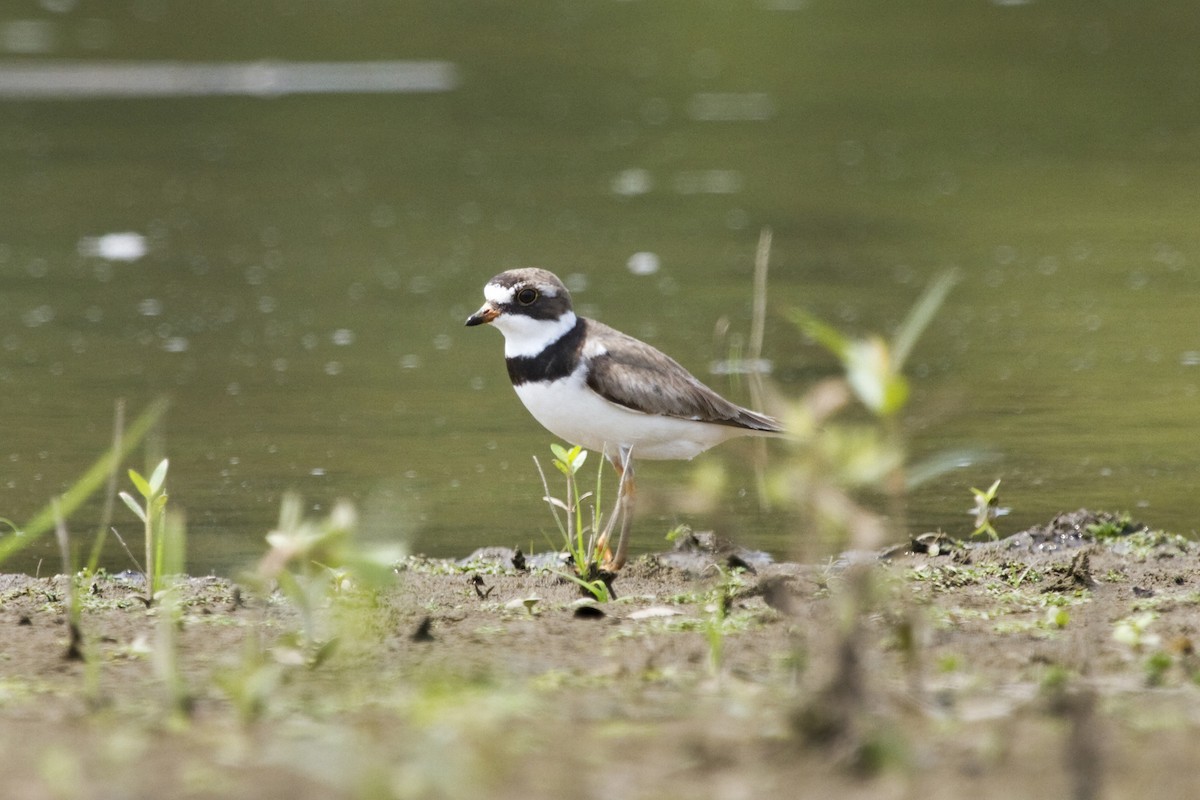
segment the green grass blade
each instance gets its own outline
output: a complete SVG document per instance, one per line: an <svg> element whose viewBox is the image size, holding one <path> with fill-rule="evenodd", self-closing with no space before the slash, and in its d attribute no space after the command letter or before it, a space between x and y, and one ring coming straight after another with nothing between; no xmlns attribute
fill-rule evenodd
<svg viewBox="0 0 1200 800"><path fill-rule="evenodd" d="M137 447L165 413L170 403L163 397L154 401L132 424L126 432L119 447L111 448L106 452L65 492L57 499L63 518L68 518L80 505L105 484L114 464L118 463ZM54 502L50 502L22 527L20 534L0 539L0 563L35 541L55 526Z"/></svg>
<svg viewBox="0 0 1200 800"><path fill-rule="evenodd" d="M963 448L942 451L909 465L905 470L905 489L913 490L935 479L968 466L977 466L998 461L1000 457L998 453L981 448Z"/></svg>
<svg viewBox="0 0 1200 800"><path fill-rule="evenodd" d="M183 512L173 511L162 516L163 523L161 533L156 543L159 551L156 574L161 577L183 575L186 568L186 522Z"/></svg>
<svg viewBox="0 0 1200 800"><path fill-rule="evenodd" d="M891 348L894 371L899 374L914 345L940 308L949 292L960 278L957 270L947 270L941 274L929 285L898 328Z"/></svg>
<svg viewBox="0 0 1200 800"><path fill-rule="evenodd" d="M597 602L604 603L610 602L611 596L607 587L602 580L587 581L575 575L565 572L552 570L553 574L572 582L590 593Z"/></svg>
<svg viewBox="0 0 1200 800"><path fill-rule="evenodd" d="M791 321L804 333L828 350L840 360L845 362L852 344L852 340L830 325L803 309L793 309L790 316Z"/></svg>

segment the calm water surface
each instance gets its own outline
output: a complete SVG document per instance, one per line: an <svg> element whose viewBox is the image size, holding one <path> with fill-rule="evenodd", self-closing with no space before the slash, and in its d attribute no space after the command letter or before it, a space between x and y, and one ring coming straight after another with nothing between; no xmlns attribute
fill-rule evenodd
<svg viewBox="0 0 1200 800"><path fill-rule="evenodd" d="M779 389L795 394L837 367L782 320L785 310L801 305L854 332L890 331L932 275L953 266L965 277L911 359L916 391L906 423L917 456L956 446L993 450L998 459L966 466L913 497L911 528L966 532L969 489L1002 477L1009 531L1081 505L1119 509L1181 532L1195 531L1200 415L1200 18L1191 2L1101 6L1093 3L584 2L276 4L140 2L105 8L53 2L0 13L0 72L63 61L223 63L435 61L449 66L450 83L416 92L0 99L0 515L21 522L67 486L109 444L113 400L126 397L133 412L163 392L174 398L161 446L171 458L170 501L188 512L191 571L232 573L260 552L284 490L299 489L315 510L349 496L363 509L371 536L407 539L430 555L460 555L487 543L544 547L552 528L531 456L548 454L549 436L526 415L507 383L497 332L462 328L488 276L516 265L544 265L568 279L583 310L661 347L717 388L745 403L745 389L708 370L749 330L751 265L759 228L774 228L767 350ZM636 546L650 550L677 521L720 531L783 556L805 532L781 515L760 512L735 442L688 464L643 464ZM696 469L715 459L735 474L721 514L694 512L684 499ZM49 571L50 543L35 545L4 568ZM71 521L75 533L92 531L98 510L90 505ZM136 541L134 519L118 514L117 527ZM107 565L127 569L129 559L113 547Z"/></svg>

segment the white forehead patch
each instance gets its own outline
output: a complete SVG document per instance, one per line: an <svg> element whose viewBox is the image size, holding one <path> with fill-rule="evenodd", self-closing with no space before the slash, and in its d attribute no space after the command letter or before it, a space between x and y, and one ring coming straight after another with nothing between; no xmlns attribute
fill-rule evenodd
<svg viewBox="0 0 1200 800"><path fill-rule="evenodd" d="M523 281L513 286L505 286L491 281L484 286L484 295L486 300L496 305L502 305L512 303L519 288L534 288L544 297L556 297L559 293L556 286L542 282L529 282Z"/></svg>
<svg viewBox="0 0 1200 800"><path fill-rule="evenodd" d="M484 288L484 295L486 300L494 305L504 305L512 302L514 297L514 289L493 283L487 283Z"/></svg>

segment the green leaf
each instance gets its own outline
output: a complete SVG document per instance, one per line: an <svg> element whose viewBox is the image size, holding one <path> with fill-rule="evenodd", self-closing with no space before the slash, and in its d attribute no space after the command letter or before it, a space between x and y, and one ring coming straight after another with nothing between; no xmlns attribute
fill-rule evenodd
<svg viewBox="0 0 1200 800"><path fill-rule="evenodd" d="M0 564L14 553L36 541L42 535L54 528L57 516L69 517L87 498L104 485L121 460L140 444L147 434L166 412L169 402L163 397L155 401L126 429L118 447L111 448L99 457L65 493L56 499L57 510L54 503L47 504L21 528L25 535L9 537L0 541Z"/></svg>
<svg viewBox="0 0 1200 800"><path fill-rule="evenodd" d="M893 370L900 372L913 346L936 314L949 292L959 280L958 270L949 270L942 273L928 286L899 327L893 340L892 350Z"/></svg>
<svg viewBox="0 0 1200 800"><path fill-rule="evenodd" d="M554 464L564 475L574 475L581 468L587 457L587 451L577 444L568 450L564 446L552 443L550 447L552 452L556 457Z"/></svg>
<svg viewBox="0 0 1200 800"><path fill-rule="evenodd" d="M168 468L168 459L164 458L155 469L149 481L149 487L152 492L156 494L161 491L164 483Z"/></svg>
<svg viewBox="0 0 1200 800"><path fill-rule="evenodd" d="M884 416L889 416L899 411L906 405L910 392L908 379L901 374L897 373L890 376L885 387L884 405L880 413Z"/></svg>
<svg viewBox="0 0 1200 800"><path fill-rule="evenodd" d="M606 584L601 580L586 581L579 577L568 572L553 571L555 575L569 580L590 593L597 602L602 603L607 603L612 599Z"/></svg>
<svg viewBox="0 0 1200 800"><path fill-rule="evenodd" d="M542 498L542 500L554 506L558 507L567 512L570 513L571 510L564 501L547 495Z"/></svg>
<svg viewBox="0 0 1200 800"><path fill-rule="evenodd" d="M334 652L338 645L339 640L335 637L319 644L311 653L308 662L308 666L315 669L325 662Z"/></svg>
<svg viewBox="0 0 1200 800"><path fill-rule="evenodd" d="M850 339L839 331L803 309L794 309L791 313L791 318L794 324L804 333L823 346L845 363L852 343Z"/></svg>
<svg viewBox="0 0 1200 800"><path fill-rule="evenodd" d="M152 496L152 491L148 482L137 471L130 469L127 474L135 487L144 498L148 498Z"/></svg>
<svg viewBox="0 0 1200 800"><path fill-rule="evenodd" d="M895 391L890 385L892 377L886 344L880 339L874 338L850 342L845 354L844 361L848 381L855 393L867 408L877 415L886 415L885 409L889 406L889 391Z"/></svg>
<svg viewBox="0 0 1200 800"><path fill-rule="evenodd" d="M280 520L277 527L279 531L291 533L299 529L303 521L303 502L301 497L298 493L289 490L284 493L281 502Z"/></svg>
<svg viewBox="0 0 1200 800"><path fill-rule="evenodd" d="M139 518L144 524L147 520L147 514L140 505L132 496L125 492L120 492L119 496L125 503Z"/></svg>

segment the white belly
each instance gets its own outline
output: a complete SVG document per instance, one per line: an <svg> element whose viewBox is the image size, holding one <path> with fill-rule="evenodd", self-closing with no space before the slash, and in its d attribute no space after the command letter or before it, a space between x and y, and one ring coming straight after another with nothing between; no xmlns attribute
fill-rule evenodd
<svg viewBox="0 0 1200 800"><path fill-rule="evenodd" d="M591 391L585 384L583 370L578 370L570 376L548 384L535 382L523 383L515 388L520 399L536 420L557 437L598 453L604 452L614 456L622 447L631 448L633 459L688 459L728 439L754 432L736 427L641 413L610 402Z"/></svg>

